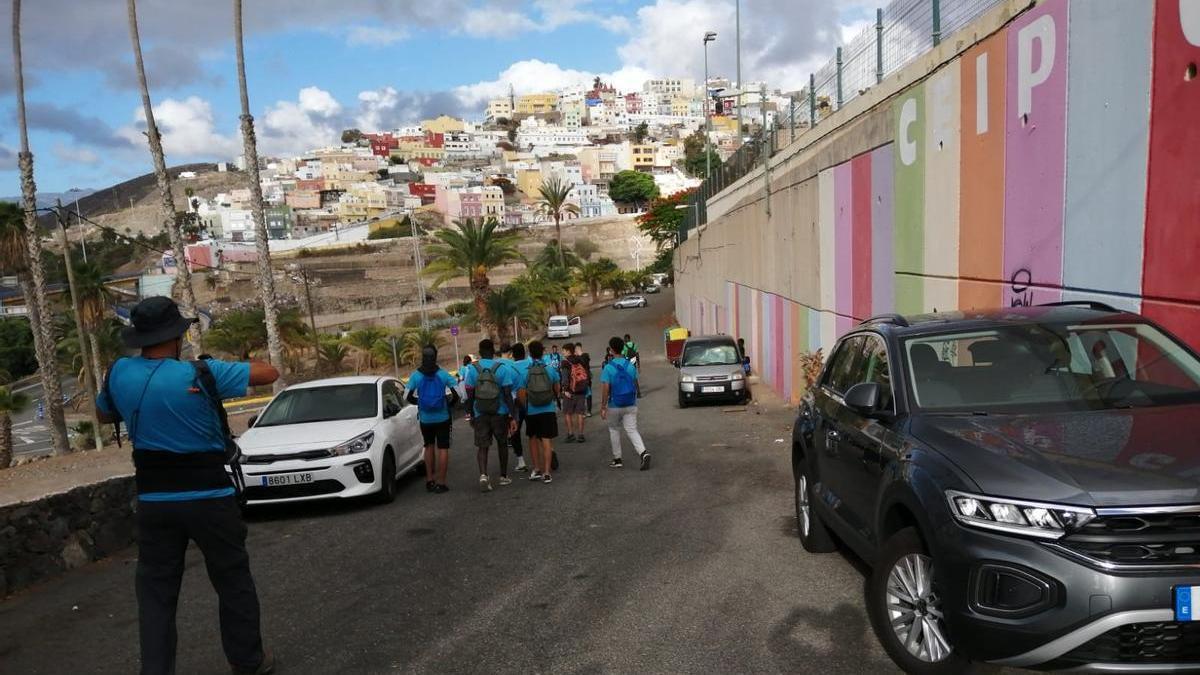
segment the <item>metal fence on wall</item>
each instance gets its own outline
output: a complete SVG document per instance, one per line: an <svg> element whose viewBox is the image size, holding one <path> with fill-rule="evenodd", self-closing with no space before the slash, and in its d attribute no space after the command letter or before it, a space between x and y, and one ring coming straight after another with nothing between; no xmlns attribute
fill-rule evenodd
<svg viewBox="0 0 1200 675"><path fill-rule="evenodd" d="M808 78L809 83L794 101L794 116L791 110L780 111L773 126L758 131L705 179L692 197L680 235L680 241L687 239L691 230L707 222L706 201L751 171L796 136L798 126L818 125L827 116L940 43L942 39L962 29L1001 0L893 0L884 8L877 10L875 25L866 27L846 44L837 48L831 59ZM784 143L780 143L779 130L784 132Z"/></svg>

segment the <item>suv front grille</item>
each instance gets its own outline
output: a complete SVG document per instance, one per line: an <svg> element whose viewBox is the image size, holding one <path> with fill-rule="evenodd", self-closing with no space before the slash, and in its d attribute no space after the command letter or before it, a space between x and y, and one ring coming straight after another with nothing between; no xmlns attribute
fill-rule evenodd
<svg viewBox="0 0 1200 675"><path fill-rule="evenodd" d="M1200 513L1145 513L1134 515L1101 515L1076 532L1062 539L1058 543L1069 550L1098 562L1115 565L1200 565Z"/></svg>
<svg viewBox="0 0 1200 675"><path fill-rule="evenodd" d="M697 376L696 379L699 382L721 382L728 381L730 377L723 375L717 375L713 376Z"/></svg>
<svg viewBox="0 0 1200 675"><path fill-rule="evenodd" d="M1154 622L1130 624L1118 627L1102 634L1062 656L1054 665L1063 666L1070 664L1103 663L1139 663L1143 664L1200 663L1200 622Z"/></svg>
<svg viewBox="0 0 1200 675"><path fill-rule="evenodd" d="M277 461L294 460L302 460L323 459L331 456L329 449L314 450L288 453L268 454L242 455L242 464L269 464Z"/></svg>

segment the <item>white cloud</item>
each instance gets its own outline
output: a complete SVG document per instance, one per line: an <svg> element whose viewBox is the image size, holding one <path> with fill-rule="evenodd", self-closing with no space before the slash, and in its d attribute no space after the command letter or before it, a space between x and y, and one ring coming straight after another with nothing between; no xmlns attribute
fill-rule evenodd
<svg viewBox="0 0 1200 675"><path fill-rule="evenodd" d="M167 98L154 107L155 119L163 139L163 146L169 161L191 157L228 158L241 152L241 143L236 133L224 135L216 131L211 103L194 95L182 100ZM144 111L139 107L134 114L135 124L118 129L117 134L138 147L145 147L146 140L144 136L145 118Z"/></svg>
<svg viewBox="0 0 1200 675"><path fill-rule="evenodd" d="M348 46L361 46L378 47L387 46L407 39L410 35L409 31L403 27L363 26L353 26L347 31L346 38Z"/></svg>
<svg viewBox="0 0 1200 675"><path fill-rule="evenodd" d="M492 7L486 7L466 12L461 28L465 33L474 37L514 37L518 34L538 28L538 24L521 12L505 10Z"/></svg>
<svg viewBox="0 0 1200 675"><path fill-rule="evenodd" d="M325 117L330 117L340 114L342 110L342 106L330 93L315 86L310 86L301 89L298 96L298 104L303 111Z"/></svg>
<svg viewBox="0 0 1200 675"><path fill-rule="evenodd" d="M474 37L511 38L527 32L550 32L567 25L582 23L595 24L611 32L626 32L632 27L629 21L625 16L604 14L585 9L590 0L534 0L533 5L535 12L530 12L523 8L515 8L491 5L476 8L466 12L460 28L463 32Z"/></svg>
<svg viewBox="0 0 1200 675"><path fill-rule="evenodd" d="M70 146L60 143L56 143L52 148L52 153L56 158L65 163L77 163L87 165L95 165L100 163L101 159L97 153L85 147L79 146Z"/></svg>
<svg viewBox="0 0 1200 675"><path fill-rule="evenodd" d="M260 155L287 155L299 153L314 148L326 146L339 141L340 124L337 118L343 108L330 93L315 87L307 87L299 91L297 101L279 101L268 108L260 123Z"/></svg>
<svg viewBox="0 0 1200 675"><path fill-rule="evenodd" d="M652 71L638 66L627 66L611 73L600 73L564 68L554 63L533 59L514 63L500 73L496 79L483 81L457 87L453 91L468 108L477 109L489 99L508 95L510 85L516 94L544 91L550 91L578 84L590 84L597 74L603 80L624 91L640 90L643 82L653 76Z"/></svg>
<svg viewBox="0 0 1200 675"><path fill-rule="evenodd" d="M392 126L384 122L384 118L398 107L400 100L399 92L390 86L375 90L362 91L358 95L361 110L356 118L356 126L361 129L368 130L380 130Z"/></svg>

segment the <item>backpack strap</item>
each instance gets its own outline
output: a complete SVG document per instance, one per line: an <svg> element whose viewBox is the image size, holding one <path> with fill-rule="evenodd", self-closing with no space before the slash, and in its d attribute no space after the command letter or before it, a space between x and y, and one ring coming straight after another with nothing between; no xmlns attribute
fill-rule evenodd
<svg viewBox="0 0 1200 675"><path fill-rule="evenodd" d="M245 503L245 480L241 465L241 451L234 438L229 425L227 413L222 403L215 377L205 359L198 359L191 362L196 373L197 380L201 390L206 396L218 419L225 448L225 460L232 471L232 475L237 498L241 503Z"/></svg>

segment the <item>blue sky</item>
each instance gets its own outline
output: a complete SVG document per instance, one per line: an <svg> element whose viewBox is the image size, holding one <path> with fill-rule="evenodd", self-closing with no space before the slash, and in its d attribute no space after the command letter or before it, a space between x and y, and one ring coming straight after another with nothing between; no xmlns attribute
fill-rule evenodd
<svg viewBox="0 0 1200 675"><path fill-rule="evenodd" d="M734 0L337 0L247 0L246 45L251 102L263 153L288 154L334 142L342 127L389 128L441 113L479 117L487 99L513 88L518 92L551 89L601 76L625 90L637 89L647 76L702 77L701 36L706 29L718 31L718 41L710 46L710 73L734 76ZM40 190L56 192L76 187L101 188L151 170L141 126L124 0L24 0L22 29L31 143ZM139 0L139 22L156 118L162 130L169 164L232 159L241 149L237 130L238 100L229 2L182 3L177 0ZM742 0L743 79L796 89L832 52L843 33L849 33L873 16L873 4L859 0ZM0 111L9 123L0 126L0 196L17 194L15 107L9 30L0 31Z"/></svg>

